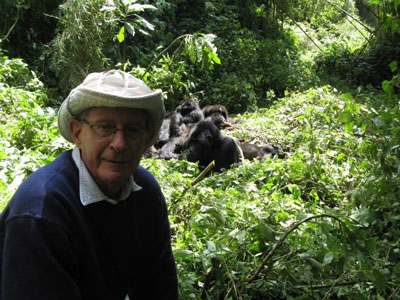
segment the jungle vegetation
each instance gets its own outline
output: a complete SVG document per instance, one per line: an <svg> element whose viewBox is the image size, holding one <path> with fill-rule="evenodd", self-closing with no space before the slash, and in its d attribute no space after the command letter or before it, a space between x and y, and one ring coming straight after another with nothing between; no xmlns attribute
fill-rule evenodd
<svg viewBox="0 0 400 300"><path fill-rule="evenodd" d="M73 146L59 137L56 120L58 107L70 90L90 72L112 69L123 69L143 79L153 88L162 88L166 107L171 112L186 95L197 99L201 106L218 103L226 106L236 123L224 133L252 143L275 142L287 147L286 158L270 158L265 161L247 161L220 174L211 174L196 184L192 183L199 173L198 165L182 160L143 159L141 163L157 177L167 198L173 235L173 247L178 269L182 300L193 299L400 299L400 0L170 0L2 0L0 4L0 208L4 208L21 182L33 172Z"/></svg>

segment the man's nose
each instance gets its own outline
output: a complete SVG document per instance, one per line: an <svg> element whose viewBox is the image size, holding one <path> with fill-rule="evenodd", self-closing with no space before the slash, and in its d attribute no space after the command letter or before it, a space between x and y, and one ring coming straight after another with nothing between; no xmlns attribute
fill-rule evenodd
<svg viewBox="0 0 400 300"><path fill-rule="evenodd" d="M110 145L114 150L118 152L126 149L127 145L126 140L127 138L123 130L116 130L116 131L113 136Z"/></svg>

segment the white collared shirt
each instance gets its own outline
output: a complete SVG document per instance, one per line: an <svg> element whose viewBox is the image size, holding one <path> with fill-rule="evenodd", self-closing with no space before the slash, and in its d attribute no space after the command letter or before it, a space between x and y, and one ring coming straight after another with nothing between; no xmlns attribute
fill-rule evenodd
<svg viewBox="0 0 400 300"><path fill-rule="evenodd" d="M121 192L118 197L114 199L110 198L103 193L95 182L91 175L87 169L84 163L81 159L80 151L78 147L75 147L72 152L72 157L79 171L79 185L80 199L83 206L87 206L87 205L101 201L106 201L110 203L115 205L120 201L127 199L132 192L138 191L143 188L136 184L132 176L127 180L126 184L122 186Z"/></svg>

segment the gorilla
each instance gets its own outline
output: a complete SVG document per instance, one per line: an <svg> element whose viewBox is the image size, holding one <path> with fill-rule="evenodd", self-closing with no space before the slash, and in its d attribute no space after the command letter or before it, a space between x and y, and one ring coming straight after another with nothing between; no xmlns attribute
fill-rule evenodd
<svg viewBox="0 0 400 300"><path fill-rule="evenodd" d="M240 162L243 155L239 146L234 138L222 134L216 125L209 121L204 120L195 125L192 130L188 139L184 144L182 149L186 152L186 156L188 161L194 162L198 161L201 168L204 168L215 159L215 171L219 172L223 169L227 169L234 164Z"/></svg>
<svg viewBox="0 0 400 300"><path fill-rule="evenodd" d="M259 146L245 142L241 142L240 145L241 148L243 153L244 158L250 160L258 159L262 160L265 159L266 155L266 154Z"/></svg>
<svg viewBox="0 0 400 300"><path fill-rule="evenodd" d="M171 129L170 130L171 124L171 120L175 118L174 113L168 112L164 118L158 134L158 137L154 145L156 149L160 149L163 145L167 143L170 137L170 133ZM175 119L173 122L177 122Z"/></svg>
<svg viewBox="0 0 400 300"><path fill-rule="evenodd" d="M169 113L164 119L161 126L159 133L158 138L154 145L156 149L159 149L163 147L171 138L180 136L182 133L183 128L181 127L185 124L183 124L183 118L179 113L173 112L175 113Z"/></svg>
<svg viewBox="0 0 400 300"><path fill-rule="evenodd" d="M182 140L178 137L174 137L169 139L167 143L163 145L159 151L158 156L159 158L164 159L182 159L181 150L182 146L180 142Z"/></svg>
<svg viewBox="0 0 400 300"><path fill-rule="evenodd" d="M205 118L206 118L214 114L218 114L222 116L227 122L228 118L228 113L226 107L223 105L216 104L214 105L206 105L202 110L204 117Z"/></svg>
<svg viewBox="0 0 400 300"><path fill-rule="evenodd" d="M201 110L199 105L195 100L191 99L186 99L188 100L184 100L176 109L176 112L180 114L182 116L184 125L185 124L192 123L196 123L203 120L204 118L202 110Z"/></svg>
<svg viewBox="0 0 400 300"><path fill-rule="evenodd" d="M181 154L183 147L189 136L193 128L197 125L193 123L185 124L181 124L178 129L178 123L177 126L177 130L172 129L174 122L175 122L173 118L171 118L170 133L170 137L168 141L160 149L158 157L162 159L181 159L183 158ZM179 129L179 134L176 133Z"/></svg>
<svg viewBox="0 0 400 300"><path fill-rule="evenodd" d="M149 158L153 157L157 154L157 150L153 144L152 146L151 146L143 153L143 157L145 158Z"/></svg>
<svg viewBox="0 0 400 300"><path fill-rule="evenodd" d="M252 144L245 142L240 142L240 147L242 150L244 158L250 160L258 159L260 160L264 160L268 157L266 156L270 156L272 157L277 155L280 159L285 157L285 155L282 151L282 147L278 144L270 143L260 146L253 144Z"/></svg>
<svg viewBox="0 0 400 300"><path fill-rule="evenodd" d="M286 157L286 153L282 151L287 151L289 150L288 147L283 148L280 144L274 143L268 143L263 145L262 144L261 148L267 155L271 155L272 157L277 156L278 156L278 158L282 159Z"/></svg>
<svg viewBox="0 0 400 300"><path fill-rule="evenodd" d="M173 113L170 118L169 131L169 138L178 137L182 135L183 126L184 126L183 122L183 118L181 114L179 113Z"/></svg>
<svg viewBox="0 0 400 300"><path fill-rule="evenodd" d="M206 105L202 110L205 119L214 123L219 128L226 127L227 125L228 117L228 113L226 107L222 105L217 104L215 105Z"/></svg>

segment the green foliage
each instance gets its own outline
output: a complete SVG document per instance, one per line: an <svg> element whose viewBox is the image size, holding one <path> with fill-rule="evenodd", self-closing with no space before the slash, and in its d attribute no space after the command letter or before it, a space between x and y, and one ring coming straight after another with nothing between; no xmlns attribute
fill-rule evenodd
<svg viewBox="0 0 400 300"><path fill-rule="evenodd" d="M182 299L398 299L400 283L400 233L398 229L400 220L400 137L398 17L399 0L369 1L382 25L376 37L370 33L373 29L345 21L340 8L353 13L354 1L194 1L134 1L70 0L62 3L57 36L46 56L40 51L34 57L43 57L43 65L51 58L51 67L64 94L89 72L114 67L123 68L144 79L153 88L163 88L168 110L173 110L184 96L194 96L202 104L220 103L236 114L236 123L224 133L255 143L276 142L285 146L286 158L244 163L220 174L212 174L193 186L192 181L199 172L197 165L186 161L146 159L142 162L159 180L168 201ZM69 146L59 135L56 124L56 111L48 105L54 103L38 77L23 60L6 58L0 49L0 206L4 206L23 179L39 167L51 161ZM25 40L32 41L32 48L43 49L37 17L29 27L15 14L30 12L43 18L44 8L36 9L39 2L6 0L1 3L2 29L3 43L11 55ZM345 86L351 93L339 91L335 86ZM45 78L47 83L54 79L46 71ZM316 85L327 80L331 85ZM20 38L14 49L10 44ZM369 83L380 89L366 87ZM145 34L152 30L151 39Z"/></svg>
<svg viewBox="0 0 400 300"><path fill-rule="evenodd" d="M106 13L108 23L116 23L119 27L119 31L115 38L119 43L123 43L123 48L120 60L120 64L125 64L126 56L126 40L125 38L126 34L134 37L137 31L141 32L142 34L149 35L148 30L154 30L154 26L141 16L137 14L143 12L150 9L155 10L156 8L152 5L144 5L136 3L136 0L117 0L115 4L112 0L107 2L100 10L106 12L110 15L108 17Z"/></svg>
<svg viewBox="0 0 400 300"><path fill-rule="evenodd" d="M387 298L395 294L399 283L399 200L400 141L399 136L400 121L399 99L396 91L388 97L385 93L360 88L352 94L340 92L329 86L288 94L268 108L236 115L237 123L224 133L255 143L277 142L287 146L287 157L244 163L220 174L212 174L193 187L191 183L199 171L197 165L186 161L147 159L141 161L159 180L169 204L174 252L177 261L182 299L306 299L352 298L365 299ZM39 167L52 160L69 146L58 135L55 122L56 112L43 104L48 102L46 94L40 82L22 61L3 58L0 63L1 123L1 136L0 194L4 205L24 178ZM391 70L398 72L394 62Z"/></svg>
<svg viewBox="0 0 400 300"><path fill-rule="evenodd" d="M288 95L270 108L237 116L239 123L225 133L257 143L277 142L290 147L287 159L271 159L264 162L247 162L223 173L209 176L194 187L189 184L198 172L196 165L174 160L166 162L150 159L143 162L158 178L169 200L170 214L174 236L174 248L179 274L182 299L305 299L311 297L315 299L373 299L395 295L399 282L399 246L398 242L399 204L397 197L399 192L398 167L398 121L400 116L395 101L389 105L384 94L371 90L360 90L354 94L343 94L328 86ZM391 111L389 119L386 110Z"/></svg>
<svg viewBox="0 0 400 300"><path fill-rule="evenodd" d="M345 12L351 14L355 13L354 1L350 0L338 0L334 1L318 0L306 0L294 5L290 6L290 10L289 13L292 14L294 19L303 23L307 22L314 28L321 30L334 30L335 25L343 22L343 13Z"/></svg>
<svg viewBox="0 0 400 300"><path fill-rule="evenodd" d="M266 96L266 92L271 90L278 96L282 96L285 90L300 89L307 87L312 77L304 64L300 63L298 50L296 46L296 40L292 32L288 31L279 39L260 39L253 33L247 30L233 31L229 38L217 40L216 44L219 50L222 65L216 67L212 76L204 77L204 81L200 82L199 87L205 91L203 104L223 103L230 112L236 113L257 107L265 107L271 104L271 100Z"/></svg>
<svg viewBox="0 0 400 300"><path fill-rule="evenodd" d="M104 1L100 0L93 0L89 1L81 0L71 0L64 3L60 6L61 15L59 22L62 29L51 43L49 54L50 66L57 76L59 87L65 96L69 91L80 83L85 78L88 73L96 71L101 71L110 66L110 61L105 53L109 51L116 51L111 46L115 30L114 23L107 22L105 12L101 11Z"/></svg>
<svg viewBox="0 0 400 300"><path fill-rule="evenodd" d="M7 53L11 57L25 58L23 59L32 65L39 65L43 62L39 59L43 54L46 48L46 44L50 42L55 35L57 19L57 9L62 0L43 0L39 1L31 0L2 0L0 3L0 37L3 41L3 49L7 49Z"/></svg>
<svg viewBox="0 0 400 300"><path fill-rule="evenodd" d="M132 70L134 74L148 82L150 87L163 89L166 102L166 110L173 111L181 101L189 95L195 97L193 94L196 88L196 74L214 69L214 64L219 64L221 63L217 53L217 48L214 44L215 35L198 33L193 35L189 34L183 35L177 38L160 53L149 65L145 71L139 67ZM168 54L173 50L172 55Z"/></svg>
<svg viewBox="0 0 400 300"><path fill-rule="evenodd" d="M36 76L22 60L15 59L11 60L6 57L0 57L0 64L0 180L0 196L1 200L0 207L5 205L22 181L31 173L43 165L54 159L67 145L59 135L56 122L56 113L54 109L46 106L48 100L42 84Z"/></svg>

